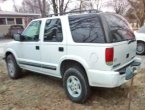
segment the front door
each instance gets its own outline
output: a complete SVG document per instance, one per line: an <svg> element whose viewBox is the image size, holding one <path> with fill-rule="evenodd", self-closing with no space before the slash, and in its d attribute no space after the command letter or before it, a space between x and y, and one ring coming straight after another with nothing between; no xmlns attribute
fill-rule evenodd
<svg viewBox="0 0 145 110"><path fill-rule="evenodd" d="M41 68L41 64L40 63L41 59L40 46L39 33L40 31L41 21L32 21L29 25L24 31L22 34L22 42L20 42L20 46L19 48L21 52L21 58L20 56L18 63L19 61L20 66L29 70L33 70L34 71L39 72Z"/></svg>

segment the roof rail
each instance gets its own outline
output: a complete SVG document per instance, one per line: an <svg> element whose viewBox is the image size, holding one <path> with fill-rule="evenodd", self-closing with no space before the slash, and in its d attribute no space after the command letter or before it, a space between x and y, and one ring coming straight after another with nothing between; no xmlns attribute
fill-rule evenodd
<svg viewBox="0 0 145 110"><path fill-rule="evenodd" d="M46 17L49 17L56 16L68 14L72 14L85 13L98 13L103 11L99 11L95 9L89 10L78 10L74 9L76 10L72 10L68 12L61 13L51 14Z"/></svg>

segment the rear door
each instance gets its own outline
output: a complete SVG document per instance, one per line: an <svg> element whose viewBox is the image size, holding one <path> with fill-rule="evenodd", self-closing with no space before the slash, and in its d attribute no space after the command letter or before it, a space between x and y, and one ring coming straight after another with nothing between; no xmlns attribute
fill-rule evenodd
<svg viewBox="0 0 145 110"><path fill-rule="evenodd" d="M125 65L135 57L136 53L136 43L135 36L128 23L124 18L118 15L114 14L106 14L105 17L108 23L110 31L109 35L111 43L113 43L114 51L114 59L113 66L114 68Z"/></svg>
<svg viewBox="0 0 145 110"><path fill-rule="evenodd" d="M59 18L56 18L52 19L47 19L44 25L45 25L44 28L44 33L42 41L43 43L41 45L41 56L42 66L43 72L49 75L56 76L56 77L60 77L60 73L58 73L59 69L58 67L59 65L60 60L66 53L66 49L65 40L63 36L63 29L62 29L65 24L62 24L61 19Z"/></svg>

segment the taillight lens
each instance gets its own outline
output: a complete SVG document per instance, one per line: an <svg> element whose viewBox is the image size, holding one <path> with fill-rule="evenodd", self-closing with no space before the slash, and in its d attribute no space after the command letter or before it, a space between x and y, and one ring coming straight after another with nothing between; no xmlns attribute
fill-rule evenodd
<svg viewBox="0 0 145 110"><path fill-rule="evenodd" d="M105 55L106 64L109 65L113 65L114 53L114 48L106 48Z"/></svg>

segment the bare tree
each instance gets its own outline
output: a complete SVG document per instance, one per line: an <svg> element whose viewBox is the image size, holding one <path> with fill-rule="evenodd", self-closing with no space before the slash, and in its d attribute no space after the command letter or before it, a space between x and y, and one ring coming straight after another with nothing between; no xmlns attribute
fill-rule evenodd
<svg viewBox="0 0 145 110"><path fill-rule="evenodd" d="M80 9L78 10L85 10L83 9L87 10L90 10L94 9L100 11L102 7L104 2L102 1L104 0L78 0L79 4L80 5L75 4L78 5L76 7Z"/></svg>
<svg viewBox="0 0 145 110"><path fill-rule="evenodd" d="M131 8L132 9L130 14L132 14L137 20L140 26L144 25L145 14L144 10L145 12L145 0L135 0L137 1L132 0L128 0L129 4L130 2Z"/></svg>
<svg viewBox="0 0 145 110"><path fill-rule="evenodd" d="M70 0L53 0L49 1L52 2L49 4L52 4L53 11L55 15L58 15L58 13L61 15L65 12L67 11L69 3L72 1Z"/></svg>
<svg viewBox="0 0 145 110"><path fill-rule="evenodd" d="M55 0L50 0L52 1L53 11L55 15L58 15L58 8L57 1Z"/></svg>
<svg viewBox="0 0 145 110"><path fill-rule="evenodd" d="M90 8L93 9L100 10L102 6L102 0L90 0Z"/></svg>
<svg viewBox="0 0 145 110"><path fill-rule="evenodd" d="M43 16L41 17L45 17L49 12L50 8L50 6L46 0L25 0L22 2L22 6L19 11L22 12L37 13L39 13Z"/></svg>
<svg viewBox="0 0 145 110"><path fill-rule="evenodd" d="M78 4L77 2L75 8L76 9L80 11L83 10L87 10L88 6L88 1L82 0L78 0Z"/></svg>
<svg viewBox="0 0 145 110"><path fill-rule="evenodd" d="M14 5L13 6L15 11L18 12L19 12L19 10L17 6L16 5L16 1L14 0L12 0Z"/></svg>
<svg viewBox="0 0 145 110"><path fill-rule="evenodd" d="M38 6L40 10L42 17L45 17L46 15L46 0L41 0L43 1L39 0L38 1Z"/></svg>
<svg viewBox="0 0 145 110"><path fill-rule="evenodd" d="M121 0L111 0L107 2L104 4L108 7L112 8L115 12L116 13L122 15L123 15L123 14L126 9L126 8L129 4L127 0L119 1Z"/></svg>

